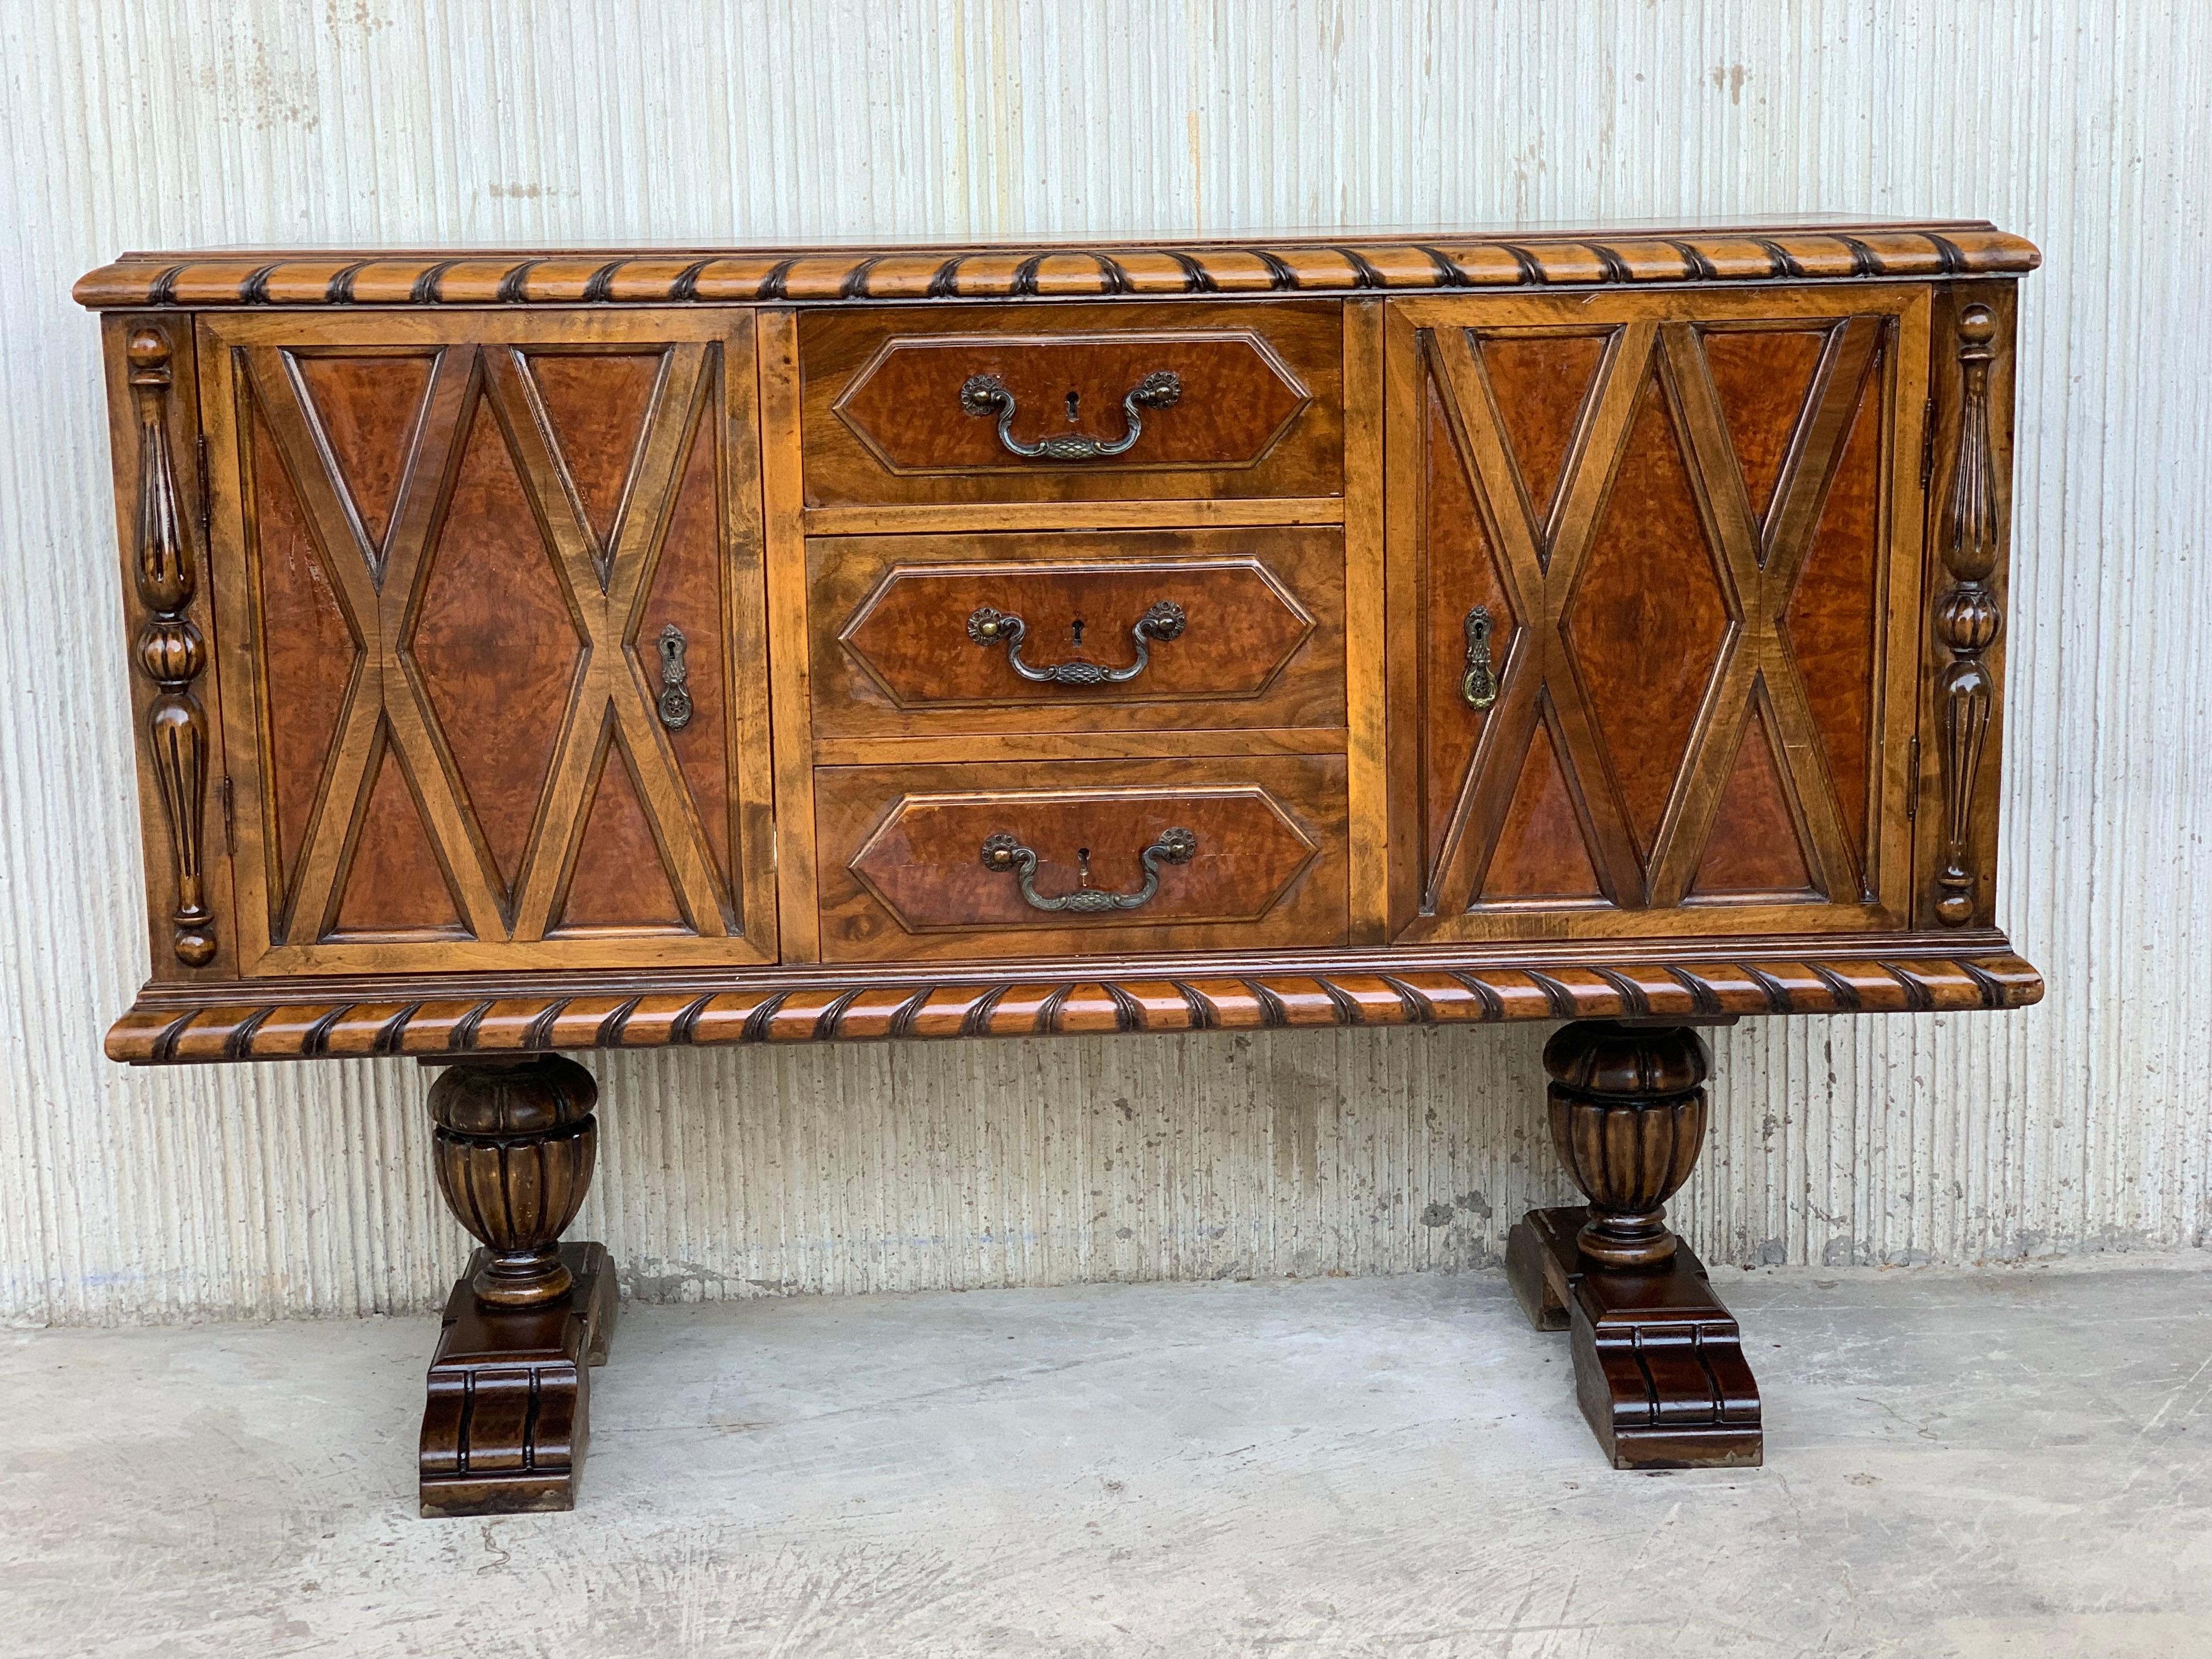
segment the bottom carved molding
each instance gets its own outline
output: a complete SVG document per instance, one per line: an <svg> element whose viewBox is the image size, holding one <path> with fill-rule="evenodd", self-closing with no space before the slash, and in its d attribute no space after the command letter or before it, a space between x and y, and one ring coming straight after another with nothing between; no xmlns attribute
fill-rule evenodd
<svg viewBox="0 0 2212 1659"><path fill-rule="evenodd" d="M520 1307L495 1307L479 1299L471 1280L490 1264L491 1252L479 1249L448 1299L439 1342L429 1369L420 1446L420 1512L428 1518L572 1510L587 1442L590 1368L605 1363L617 1314L617 1285L607 1251L597 1242L562 1244L559 1254L573 1280L568 1291L552 1300Z"/></svg>
<svg viewBox="0 0 2212 1659"><path fill-rule="evenodd" d="M1645 1470L1758 1466L1764 1454L1761 1410L1756 1382L1742 1352L1738 1323L1714 1293L1703 1265L1684 1243L1659 1267L1608 1270L1583 1256L1577 1241L1590 1212L1578 1206L1531 1211L1509 1233L1506 1272L1522 1308L1538 1330L1570 1332L1578 1400L1586 1419L1614 1468Z"/></svg>
<svg viewBox="0 0 2212 1659"><path fill-rule="evenodd" d="M1685 1020L1790 1013L1922 1012L2023 1007L2041 1000L2044 983L2033 967L2008 950L1931 957L1902 941L1893 955L1542 963L1512 966L1455 961L1435 951L1304 952L1274 957L1054 963L1053 975L1033 977L1018 963L1000 975L852 972L805 963L722 975L723 982L686 986L670 975L617 975L612 983L551 983L543 975L481 982L466 994L458 975L386 982L308 981L153 992L110 1028L105 1050L114 1061L153 1065L403 1054L453 1059L546 1051L770 1043L1589 1019Z"/></svg>

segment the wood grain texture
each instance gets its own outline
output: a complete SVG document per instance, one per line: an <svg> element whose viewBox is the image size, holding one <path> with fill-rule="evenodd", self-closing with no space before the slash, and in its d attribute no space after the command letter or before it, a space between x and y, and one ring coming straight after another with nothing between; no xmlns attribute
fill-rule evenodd
<svg viewBox="0 0 2212 1659"><path fill-rule="evenodd" d="M817 896L808 580L803 520L804 493L797 317L787 309L764 311L758 319L758 358L760 478L766 582L767 653L773 763L773 840L779 933L785 961L813 961L820 956L819 917Z"/></svg>
<svg viewBox="0 0 2212 1659"><path fill-rule="evenodd" d="M1345 409L1343 574L1344 580L1344 685L1346 726L1349 939L1357 944L1380 944L1389 937L1389 628L1386 557L1387 491L1385 305L1372 300L1346 304L1343 320Z"/></svg>
<svg viewBox="0 0 2212 1659"><path fill-rule="evenodd" d="M811 700L817 739L1005 732L1120 732L1217 726L1341 727L1345 723L1345 576L1341 538L1333 530L1257 528L1231 531L811 538L807 544ZM1035 669L1077 661L1122 669L1136 660L1131 627L1160 600L1182 605L1186 624L1176 638L1150 642L1144 672L1125 683L1073 686L1024 680L1012 665L1006 645L980 643L967 632L969 617L981 606L1023 618L1022 659Z"/></svg>
<svg viewBox="0 0 2212 1659"><path fill-rule="evenodd" d="M811 507L1338 495L1342 487L1341 307L1328 302L1253 307L1221 304L852 310L799 319L806 504ZM1073 463L1007 453L992 417L963 413L960 392L970 376L996 376L1017 398L1014 442L1064 434L1118 441L1128 428L1121 400L1149 373L1178 373L1182 392L1172 406L1143 411L1141 434L1127 453Z"/></svg>
<svg viewBox="0 0 2212 1659"><path fill-rule="evenodd" d="M1425 237L1079 246L883 247L679 252L556 252L455 257L453 253L260 252L228 255L135 253L84 275L72 290L78 303L93 307L301 306L744 303L1439 291L1477 288L1837 280L2021 274L2040 263L2033 244L1978 221L1931 221L1746 230L1698 228L1608 235L1437 233Z"/></svg>
<svg viewBox="0 0 2212 1659"><path fill-rule="evenodd" d="M1326 951L1030 959L985 971L953 963L866 969L804 963L705 977L665 973L599 981L453 975L380 981L292 981L241 1000L238 986L147 994L109 1029L108 1058L141 1066L375 1055L501 1054L543 1050L1258 1029L1804 1013L1922 1012L2015 1009L2041 1000L2043 979L1998 938L1969 955L1929 954L1930 946L1960 941L1894 935L1850 953L1848 940L1808 938L1717 955L1710 939L1659 952L1547 945L1490 953Z"/></svg>

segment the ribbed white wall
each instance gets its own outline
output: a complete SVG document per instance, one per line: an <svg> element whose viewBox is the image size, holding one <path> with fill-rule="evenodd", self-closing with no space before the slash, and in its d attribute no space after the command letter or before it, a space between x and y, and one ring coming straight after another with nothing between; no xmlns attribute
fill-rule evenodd
<svg viewBox="0 0 2212 1659"><path fill-rule="evenodd" d="M135 823L94 325L66 297L76 274L125 247L240 243L488 244L1067 234L1853 211L1984 215L2039 241L2048 264L2025 285L2003 920L2051 982L2046 1003L2016 1017L1778 1021L1722 1036L1714 1144L1677 1211L1699 1247L1721 1261L1954 1261L2071 1249L2203 1243L2212 1231L2212 9L2197 0L1772 0L1393 4L644 0L15 0L0 9L0 1315L98 1322L423 1307L458 1263L460 1237L430 1191L418 1076L399 1063L126 1075L99 1058L100 1034L140 977ZM607 1239L644 1294L713 1296L1163 1276L1391 1271L1486 1260L1520 1206L1559 1190L1540 1125L1537 1031L1302 1034L615 1058L598 1063L607 1097L602 1171L580 1231Z"/></svg>

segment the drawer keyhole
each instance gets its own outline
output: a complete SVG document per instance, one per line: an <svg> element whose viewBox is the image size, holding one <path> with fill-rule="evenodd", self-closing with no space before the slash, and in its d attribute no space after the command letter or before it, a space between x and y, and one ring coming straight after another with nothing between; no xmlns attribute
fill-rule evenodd
<svg viewBox="0 0 2212 1659"><path fill-rule="evenodd" d="M1088 890L1091 887L1091 850L1087 847L1078 848L1079 866L1079 881L1080 889Z"/></svg>
<svg viewBox="0 0 2212 1659"><path fill-rule="evenodd" d="M1072 624L1072 642L1076 648L1081 648L1085 624L1084 621L1079 618L1074 620Z"/></svg>
<svg viewBox="0 0 2212 1659"><path fill-rule="evenodd" d="M1078 423L1079 417L1079 392L1071 389L1066 394L1065 405L1066 422L1072 426Z"/></svg>

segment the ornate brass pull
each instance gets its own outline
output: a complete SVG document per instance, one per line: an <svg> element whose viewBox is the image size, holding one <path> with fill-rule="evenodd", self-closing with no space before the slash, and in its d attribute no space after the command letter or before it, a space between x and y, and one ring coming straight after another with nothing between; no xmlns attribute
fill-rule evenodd
<svg viewBox="0 0 2212 1659"><path fill-rule="evenodd" d="M693 703L688 687L688 672L685 660L686 639L673 623L665 625L657 642L660 661L661 689L658 701L659 717L665 728L672 731L684 727L692 717Z"/></svg>
<svg viewBox="0 0 2212 1659"><path fill-rule="evenodd" d="M982 844L981 859L987 870L1016 872L1023 899L1033 908L1042 911L1093 914L1138 908L1149 902L1158 890L1161 863L1187 864L1197 851L1197 838L1192 830L1170 827L1139 854L1146 877L1141 888L1134 893L1115 893L1092 889L1089 884L1089 850L1083 848L1079 856L1082 885L1071 892L1049 897L1039 895L1033 884L1038 854L1004 832L992 834Z"/></svg>
<svg viewBox="0 0 2212 1659"><path fill-rule="evenodd" d="M1492 616L1486 606L1477 605L1468 613L1464 623L1466 643L1466 665L1461 691L1465 702L1476 709L1486 709L1495 702L1498 689L1491 659Z"/></svg>
<svg viewBox="0 0 2212 1659"><path fill-rule="evenodd" d="M1178 374L1163 370L1146 374L1121 401L1128 422L1125 434L1118 440L1108 441L1077 434L1044 438L1035 443L1024 443L1012 437L1010 428L1016 412L1016 399L997 375L971 375L961 387L960 407L964 413L975 416L998 416L997 433L1003 447L1018 457L1070 463L1115 457L1128 452L1143 431L1140 407L1169 408L1179 400L1182 392ZM1075 393L1069 394L1070 420L1074 419Z"/></svg>
<svg viewBox="0 0 2212 1659"><path fill-rule="evenodd" d="M1032 682L1084 686L1125 683L1134 678L1148 666L1150 642L1172 641L1183 632L1187 619L1183 608L1176 602L1163 599L1152 605L1130 630L1137 650L1134 661L1116 669L1080 660L1040 666L1023 662L1019 652L1027 630L1023 617L984 605L972 612L966 623L969 638L987 647L1002 642L1007 646L1009 663L1024 679Z"/></svg>

